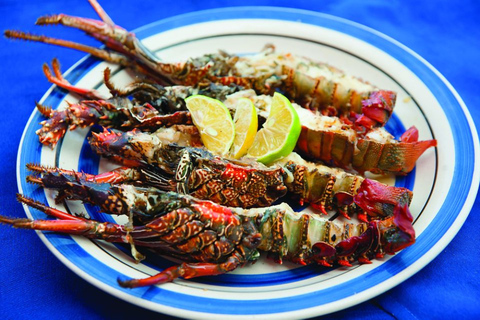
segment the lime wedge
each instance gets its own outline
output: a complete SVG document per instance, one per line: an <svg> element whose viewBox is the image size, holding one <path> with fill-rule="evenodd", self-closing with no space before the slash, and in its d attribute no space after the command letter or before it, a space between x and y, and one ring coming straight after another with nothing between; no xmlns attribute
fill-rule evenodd
<svg viewBox="0 0 480 320"><path fill-rule="evenodd" d="M238 159L246 154L251 145L252 145L257 132L258 124L257 114L255 107L253 103L250 99L246 98L242 98L237 101L235 116L234 114L235 136L231 151L232 156L236 159Z"/></svg>
<svg viewBox="0 0 480 320"><path fill-rule="evenodd" d="M275 93L273 97L269 115L261 130L256 135L253 143L249 150L247 155L255 158L260 162L267 164L286 156L292 152L300 135L301 130L301 126L298 114L293 107L288 99L280 93Z"/></svg>
<svg viewBox="0 0 480 320"><path fill-rule="evenodd" d="M213 153L219 155L226 155L228 152L234 140L235 132L234 124L228 109L226 107L221 101L201 95L194 95L185 99L187 108L190 111L192 120L194 124L198 129L200 133L201 139L206 148Z"/></svg>

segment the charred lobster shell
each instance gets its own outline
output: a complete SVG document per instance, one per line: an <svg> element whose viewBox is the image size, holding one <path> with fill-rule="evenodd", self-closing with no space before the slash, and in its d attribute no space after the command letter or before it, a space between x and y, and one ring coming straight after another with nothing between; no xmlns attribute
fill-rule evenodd
<svg viewBox="0 0 480 320"><path fill-rule="evenodd" d="M19 228L51 231L84 236L90 238L130 244L134 247L152 248L157 252L181 259L186 262L162 271L158 274L145 279L119 280L121 286L131 288L159 284L171 281L179 277L188 278L225 273L258 259L260 250L269 251L280 264L284 259L301 264L317 263L324 266L328 266L335 262L344 266L351 266L351 262L357 260L362 263L370 263L370 258L381 257L386 253L392 254L414 243L415 233L411 224L412 218L406 205L397 204L393 216L383 220L357 224L340 224L322 219L315 215L294 213L289 207L282 206L260 209L245 210L225 207L209 201L203 201L187 196L151 189L142 195L147 196L153 209L150 215L135 219L132 226L124 226L113 223L96 221L74 216L46 206L29 198L19 195L18 200L57 218L57 220L38 220L16 219L0 216L0 222ZM119 203L132 203L137 199L135 193L129 193L126 189L121 192L117 189L110 194ZM124 214L136 214L132 208Z"/></svg>

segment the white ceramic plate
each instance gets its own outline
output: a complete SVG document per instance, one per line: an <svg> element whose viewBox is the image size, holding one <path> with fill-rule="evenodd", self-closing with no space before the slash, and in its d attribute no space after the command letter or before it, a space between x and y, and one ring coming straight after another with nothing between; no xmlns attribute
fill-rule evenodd
<svg viewBox="0 0 480 320"><path fill-rule="evenodd" d="M315 266L300 267L288 264L279 266L266 259L227 275L189 280L179 280L165 285L129 290L120 288L116 282L118 277L145 277L174 264L168 260L150 255L144 263L135 264L124 247L82 238L41 232L41 238L57 257L76 273L98 287L120 298L152 310L177 316L216 319L243 317L273 318L278 319L316 316L346 308L371 298L393 287L419 271L446 246L460 228L469 213L478 187L479 171L474 165L478 158L478 142L474 125L460 97L442 76L419 56L393 40L375 31L354 23L331 16L298 10L256 7L212 10L179 16L146 26L136 31L137 36L162 59L173 61L221 50L242 54L257 52L267 43L273 43L278 51L303 55L318 61L328 62L350 74L358 76L381 88L397 91L398 97L394 115L387 128L397 136L413 124L419 129L421 139L438 139L438 147L427 151L418 161L416 169L406 177L398 178L394 184L413 189L414 197L411 207L417 238L417 243L398 254L370 264L348 268L326 269ZM55 150L40 146L35 134L42 117L34 111L25 130L18 156L18 183L20 192L53 205L52 192L39 190L25 183L25 163L33 162L95 173L109 168L110 164L93 155L86 141L88 130L69 132ZM65 77L77 86L107 91L102 83L102 73L107 64L88 57L78 62ZM42 99L43 104L61 108L68 101L76 101L74 97L52 87ZM76 212L84 211L94 218L113 221L112 217L99 213L91 207L69 202L66 209ZM130 81L132 75L116 66L109 65L114 71L113 81L120 87ZM27 216L42 219L43 214L27 208Z"/></svg>

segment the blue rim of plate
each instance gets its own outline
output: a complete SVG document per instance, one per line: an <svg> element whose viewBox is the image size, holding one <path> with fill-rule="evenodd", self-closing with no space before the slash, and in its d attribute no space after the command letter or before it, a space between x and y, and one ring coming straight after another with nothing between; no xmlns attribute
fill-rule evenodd
<svg viewBox="0 0 480 320"><path fill-rule="evenodd" d="M194 12L166 19L142 27L134 31L140 39L172 29L197 23L220 20L249 19L269 19L289 21L297 21L338 31L369 43L396 59L414 73L434 95L443 109L452 128L470 128L470 130L453 130L453 134L456 156L452 185L440 210L424 232L418 237L415 245L404 250L379 267L359 277L330 288L311 293L279 298L260 300L225 300L196 297L162 289L162 286L129 290L118 287L116 280L122 274L98 261L83 250L68 236L49 233L39 233L40 237L58 258L78 274L95 285L120 298L150 309L179 316L182 311L191 316L259 315L277 314L296 312L295 316L315 316L348 307L366 300L391 288L417 272L437 255L447 245L457 232L468 215L478 188L479 172L475 165L478 154L478 139L474 125L466 107L449 83L437 71L414 52L381 33L356 23L329 15L301 10L270 7L235 7ZM17 169L19 191L46 203L46 194L25 183L25 164L32 162L39 163L42 148L35 134L40 117L39 112L34 112L30 118L24 132L18 154ZM100 62L96 59L87 56L68 71L65 78L74 84ZM50 89L42 100L44 104L57 107L66 94L58 89ZM323 310L321 306L351 297L356 297L335 310ZM26 210L28 216L41 219L40 214Z"/></svg>

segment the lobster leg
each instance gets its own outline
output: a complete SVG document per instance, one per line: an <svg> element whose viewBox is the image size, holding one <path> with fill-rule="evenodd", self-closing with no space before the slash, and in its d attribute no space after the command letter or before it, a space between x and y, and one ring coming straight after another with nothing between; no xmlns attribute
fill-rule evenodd
<svg viewBox="0 0 480 320"><path fill-rule="evenodd" d="M78 94L87 99L94 100L104 100L109 99L96 90L76 87L66 80L63 76L60 68L60 64L57 58L52 59L52 67L50 68L47 63L43 63L43 71L49 82L50 82L70 92ZM149 83L139 82L134 82L129 85L126 90L120 90L114 87L113 83L111 81L111 70L107 67L104 71L104 83L109 90L112 96L119 97L126 97L140 90L148 91L158 95L162 87L157 87Z"/></svg>
<svg viewBox="0 0 480 320"><path fill-rule="evenodd" d="M123 200L121 195L122 191L114 185L107 183L100 183L89 181L80 175L68 175L58 171L44 174L43 177L27 176L27 182L39 185L45 188L50 188L58 190L58 194L56 198L57 203L66 199L73 200L80 200L84 202L99 206L103 212L120 215L127 214L130 209L136 204L127 203ZM138 190L137 195L141 196L142 191Z"/></svg>
<svg viewBox="0 0 480 320"><path fill-rule="evenodd" d="M157 235L155 231L150 230L142 226L135 227L131 230L127 230L127 228L119 224L82 219L75 219L69 220L65 219L57 220L33 220L22 218L12 218L0 215L0 223L4 223L10 225L15 228L48 231L74 235L79 235L93 239L101 239L110 242L124 243L132 245L135 245L137 239L145 239L154 237ZM162 243L156 246L159 248L166 245Z"/></svg>
<svg viewBox="0 0 480 320"><path fill-rule="evenodd" d="M97 227L92 221L72 220L33 220L18 218L11 218L3 216L0 216L0 222L3 223L8 224L16 228L51 231L71 234L76 235L82 235L88 237L90 232Z"/></svg>
<svg viewBox="0 0 480 320"><path fill-rule="evenodd" d="M60 63L55 57L52 61L52 67L51 70L47 63L43 63L43 71L49 82L50 82L58 86L71 92L76 93L88 99L99 100L107 98L97 91L93 89L86 89L77 87L73 85L67 80L63 76L60 70Z"/></svg>
<svg viewBox="0 0 480 320"><path fill-rule="evenodd" d="M56 15L43 16L37 19L36 25L54 25L58 24L69 27L81 30L98 40L106 44L106 46L122 54L128 54L130 50L136 50L135 45L132 43L136 40L135 35L118 26L98 20L87 18L77 17L64 14L54 14Z"/></svg>
<svg viewBox="0 0 480 320"><path fill-rule="evenodd" d="M17 199L18 201L31 207L41 211L50 216L56 217L56 218L64 220L72 220L85 221L86 219L69 214L57 209L49 207L40 202L37 201L31 198L26 197L20 194L17 194Z"/></svg>
<svg viewBox="0 0 480 320"><path fill-rule="evenodd" d="M76 235L81 235L89 238L98 239L102 239L111 242L129 243L130 244L135 243L136 240L156 237L158 232L144 226L135 226L128 228L118 224L85 219L48 206L42 203L17 193L17 200L50 216L58 218L58 220L33 220L0 216L0 222L11 225L16 228L50 231Z"/></svg>
<svg viewBox="0 0 480 320"><path fill-rule="evenodd" d="M117 280L120 286L127 288L132 288L155 285L173 281L174 280L181 277L185 279L188 279L196 277L209 276L223 274L232 271L242 264L242 262L237 255L233 254L224 263L183 263L179 265L168 268L156 275L143 279Z"/></svg>
<svg viewBox="0 0 480 320"><path fill-rule="evenodd" d="M113 184L117 183L130 182L139 180L141 172L137 169L128 167L126 166L117 168L111 171L95 175L94 174L82 173L73 170L69 170L58 168L53 168L47 167L40 165L29 163L27 165L27 169L38 173L53 173L60 172L65 175L74 176L78 178L78 179L83 178L87 181L91 182L104 183L109 183Z"/></svg>
<svg viewBox="0 0 480 320"><path fill-rule="evenodd" d="M45 220L33 220L21 218L12 218L4 216L0 216L0 223L8 224L15 228L49 231L69 234L72 235L80 235L88 238L103 239L112 242L121 242L128 243L127 237L127 232L122 225L110 223L102 223L97 221L80 219Z"/></svg>

